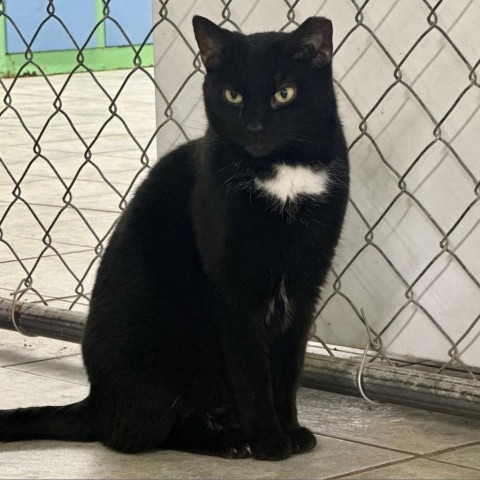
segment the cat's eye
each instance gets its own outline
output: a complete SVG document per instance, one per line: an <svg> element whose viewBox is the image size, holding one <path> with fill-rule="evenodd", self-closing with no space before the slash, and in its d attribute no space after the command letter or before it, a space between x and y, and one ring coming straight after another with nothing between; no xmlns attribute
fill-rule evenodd
<svg viewBox="0 0 480 480"><path fill-rule="evenodd" d="M241 104L243 100L243 96L239 93L234 90L230 89L226 89L225 91L224 89L224 95L227 101L232 104L237 105Z"/></svg>
<svg viewBox="0 0 480 480"><path fill-rule="evenodd" d="M291 86L287 86L280 89L275 93L274 98L274 103L279 104L283 105L289 103L295 98L296 94L296 88Z"/></svg>

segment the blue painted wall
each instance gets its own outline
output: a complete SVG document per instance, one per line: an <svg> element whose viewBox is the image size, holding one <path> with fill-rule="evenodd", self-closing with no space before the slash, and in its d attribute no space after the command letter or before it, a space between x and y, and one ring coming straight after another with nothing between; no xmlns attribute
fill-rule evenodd
<svg viewBox="0 0 480 480"><path fill-rule="evenodd" d="M110 10L110 15L118 21L133 44L138 44L142 42L152 25L152 11L151 0L111 0L109 4ZM55 13L64 23L79 46L83 45L96 23L95 4L101 0L54 0ZM16 24L28 44L31 40L38 27L48 16L46 9L48 4L47 0L5 0L6 12ZM32 46L32 51L45 51L68 50L75 49L74 45L62 26L55 18L50 18L42 27ZM25 51L25 44L11 23L7 19L6 24L6 41L7 53L21 53ZM128 44L118 27L108 19L105 23L105 37L106 46L122 46ZM86 45L90 48L97 46L97 39L95 34ZM147 43L152 43L151 35Z"/></svg>
<svg viewBox="0 0 480 480"><path fill-rule="evenodd" d="M132 44L139 44L143 42L148 32L152 26L152 0L118 0L112 0L109 5L110 9L110 15L121 25ZM112 21L106 20L106 46L119 46L128 44L118 27ZM151 35L147 42L152 43Z"/></svg>
<svg viewBox="0 0 480 480"><path fill-rule="evenodd" d="M55 13L64 23L77 43L82 46L95 24L95 0L55 0ZM26 42L30 42L38 27L48 16L46 9L48 4L47 0L5 0L5 10L18 27ZM70 50L75 48L71 40L59 22L54 18L50 18L42 27L32 46L32 50L37 51ZM6 44L8 53L19 53L25 51L25 44L9 21L6 20ZM94 35L87 47L96 47L96 39Z"/></svg>

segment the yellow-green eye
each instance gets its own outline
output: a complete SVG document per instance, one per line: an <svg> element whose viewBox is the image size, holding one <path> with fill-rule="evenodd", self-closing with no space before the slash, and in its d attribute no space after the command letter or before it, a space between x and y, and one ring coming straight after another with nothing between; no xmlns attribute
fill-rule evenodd
<svg viewBox="0 0 480 480"><path fill-rule="evenodd" d="M295 98L296 92L296 88L294 87L283 87L275 93L274 98L275 102L278 104L285 104L290 102Z"/></svg>
<svg viewBox="0 0 480 480"><path fill-rule="evenodd" d="M243 96L239 93L235 91L230 89L226 89L224 92L225 97L228 102L236 105L240 104L243 100Z"/></svg>

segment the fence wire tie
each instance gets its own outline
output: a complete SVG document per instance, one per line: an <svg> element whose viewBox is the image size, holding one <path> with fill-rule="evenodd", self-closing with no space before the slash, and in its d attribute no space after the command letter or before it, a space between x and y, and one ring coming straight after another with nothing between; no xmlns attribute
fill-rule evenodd
<svg viewBox="0 0 480 480"><path fill-rule="evenodd" d="M10 293L11 296L13 296L11 312L11 318L12 324L16 331L21 334L28 337L37 337L37 335L33 335L25 332L20 326L15 318L16 306L17 301L28 291L33 289L31 285L24 287L26 288L21 288L22 285L25 284L25 279L22 279L19 284L16 290Z"/></svg>
<svg viewBox="0 0 480 480"><path fill-rule="evenodd" d="M382 346L380 337L374 338L370 327L363 309L360 309L361 313L367 332L369 339L365 347L362 358L359 368L357 372L357 385L360 393L364 400L372 404L378 404L382 402L371 400L365 392L363 388L363 378L364 370L366 362L366 358L369 350L381 351Z"/></svg>

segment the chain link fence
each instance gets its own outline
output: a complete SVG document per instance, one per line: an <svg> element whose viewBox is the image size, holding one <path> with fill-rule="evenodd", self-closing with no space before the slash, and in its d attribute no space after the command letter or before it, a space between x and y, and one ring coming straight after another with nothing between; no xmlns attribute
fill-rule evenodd
<svg viewBox="0 0 480 480"><path fill-rule="evenodd" d="M389 363L446 372L461 372L476 381L480 360L480 159L480 92L477 74L480 58L479 2L366 0L295 0L153 0L153 22L142 43L134 45L109 8L116 0L103 0L102 15L86 39L74 38L55 11L55 0L45 1L45 16L31 38L25 38L14 17L9 16L8 2L0 0L0 21L18 34L25 46L25 61L12 78L0 78L3 101L0 111L0 287L3 298L16 291L16 299L84 311L88 305L96 267L117 218L154 160L173 147L203 133L206 124L201 97L203 70L190 25L193 14L205 15L224 27L249 32L265 30L292 30L311 14L331 17L334 27L334 73L340 111L349 144L352 173L351 197L341 244L319 307L313 340L330 356L351 357L366 351L368 362L379 358ZM87 44L102 24L116 27L131 50L131 69L111 72L95 72L89 65ZM46 23L55 21L70 39L77 56L68 74L49 77L35 56L35 43ZM154 38L155 69L142 66L142 52L152 33Z"/></svg>

